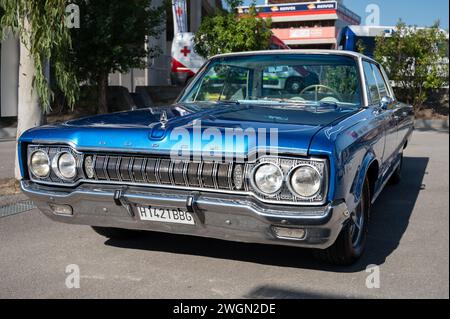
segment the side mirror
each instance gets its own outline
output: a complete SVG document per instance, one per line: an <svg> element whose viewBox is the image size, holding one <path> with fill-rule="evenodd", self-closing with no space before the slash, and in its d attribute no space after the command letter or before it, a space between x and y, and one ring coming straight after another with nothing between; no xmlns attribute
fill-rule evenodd
<svg viewBox="0 0 450 319"><path fill-rule="evenodd" d="M381 99L380 104L380 105L383 110L387 110L392 108L392 104L393 105L395 101L392 97L386 96L385 96Z"/></svg>

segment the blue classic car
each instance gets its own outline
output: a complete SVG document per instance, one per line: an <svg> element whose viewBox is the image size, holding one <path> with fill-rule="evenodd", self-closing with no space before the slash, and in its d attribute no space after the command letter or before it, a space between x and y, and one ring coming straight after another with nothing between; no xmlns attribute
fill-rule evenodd
<svg viewBox="0 0 450 319"><path fill-rule="evenodd" d="M172 106L137 110L73 120L57 125L49 125L29 130L20 137L18 149L22 175L21 187L43 213L55 221L92 226L99 233L108 237L130 235L137 230L144 230L201 236L235 241L312 248L318 257L335 264L352 264L363 254L369 226L370 208L388 181L399 182L403 155L413 130L413 113L411 107L398 102L382 67L374 60L353 52L314 50L289 50L218 55L209 60ZM296 94L292 90L276 89L264 80L264 72L269 68L286 68L305 73L310 80Z"/></svg>

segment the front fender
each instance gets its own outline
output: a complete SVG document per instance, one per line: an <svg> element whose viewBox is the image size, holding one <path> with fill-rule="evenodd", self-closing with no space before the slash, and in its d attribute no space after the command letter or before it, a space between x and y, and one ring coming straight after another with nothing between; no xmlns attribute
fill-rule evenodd
<svg viewBox="0 0 450 319"><path fill-rule="evenodd" d="M330 200L344 199L350 211L353 211L360 201L365 178L371 166L376 160L377 165L381 165L385 144L385 135L383 122L376 118L372 109L368 108L342 121L324 129L314 137L309 151L310 155L314 155L319 156L320 154L329 156L331 169L330 180ZM331 150L325 154L324 149ZM376 186L376 182L371 184Z"/></svg>
<svg viewBox="0 0 450 319"><path fill-rule="evenodd" d="M371 148L366 154L358 170L351 188L351 192L354 198L354 204L355 206L359 203L363 189L364 185L365 179L368 173L368 171L372 164L377 161L374 151Z"/></svg>

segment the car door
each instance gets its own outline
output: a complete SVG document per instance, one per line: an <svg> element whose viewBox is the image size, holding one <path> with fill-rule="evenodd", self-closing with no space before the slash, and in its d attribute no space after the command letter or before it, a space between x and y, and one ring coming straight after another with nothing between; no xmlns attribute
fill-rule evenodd
<svg viewBox="0 0 450 319"><path fill-rule="evenodd" d="M383 174L386 172L395 156L397 145L398 132L397 131L397 120L394 113L395 107L392 105L384 110L381 106L381 101L383 97L392 97L392 95L386 84L378 66L371 62L367 61L363 61L363 66L365 74L367 86L369 102L373 108L376 117L384 128L385 138L385 142L382 163Z"/></svg>
<svg viewBox="0 0 450 319"><path fill-rule="evenodd" d="M379 92L381 98L387 97L391 99L393 103L388 104L386 109L383 110L388 116L386 131L386 145L385 150L386 156L386 160L390 163L396 159L398 153L399 139L398 124L399 118L398 114L399 110L399 105L395 102L395 98L392 93L389 89L381 70L380 66L375 64L371 64L373 69Z"/></svg>
<svg viewBox="0 0 450 319"><path fill-rule="evenodd" d="M394 112L394 116L397 122L397 143L398 151L400 152L406 142L408 134L412 129L413 125L413 120L414 114L412 106L399 102L395 97L395 95L385 71L381 66L380 69L385 80L387 87L395 101L395 105L393 110Z"/></svg>

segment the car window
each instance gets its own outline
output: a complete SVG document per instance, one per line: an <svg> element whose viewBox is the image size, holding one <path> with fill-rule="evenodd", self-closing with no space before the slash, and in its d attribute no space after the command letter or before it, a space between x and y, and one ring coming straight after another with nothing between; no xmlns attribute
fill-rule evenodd
<svg viewBox="0 0 450 319"><path fill-rule="evenodd" d="M380 102L381 100L380 94L376 78L371 64L367 62L363 62L363 66L367 85L369 101L370 104L376 104Z"/></svg>
<svg viewBox="0 0 450 319"><path fill-rule="evenodd" d="M250 73L248 69L226 65L221 65L214 68L211 68L204 77L196 93L192 98L193 101L207 101L230 100L241 100L247 98L249 89L248 86Z"/></svg>
<svg viewBox="0 0 450 319"><path fill-rule="evenodd" d="M389 96L388 90L386 84L379 68L377 67L379 66L372 65L379 92L381 98L388 96Z"/></svg>
<svg viewBox="0 0 450 319"><path fill-rule="evenodd" d="M184 103L212 102L223 101L236 101L266 104L270 102L301 105L320 104L338 104L343 107L361 107L360 79L356 59L349 57L337 55L277 54L231 56L219 57L211 60L203 72L199 74L180 99ZM208 107L208 103L206 103L201 107Z"/></svg>

